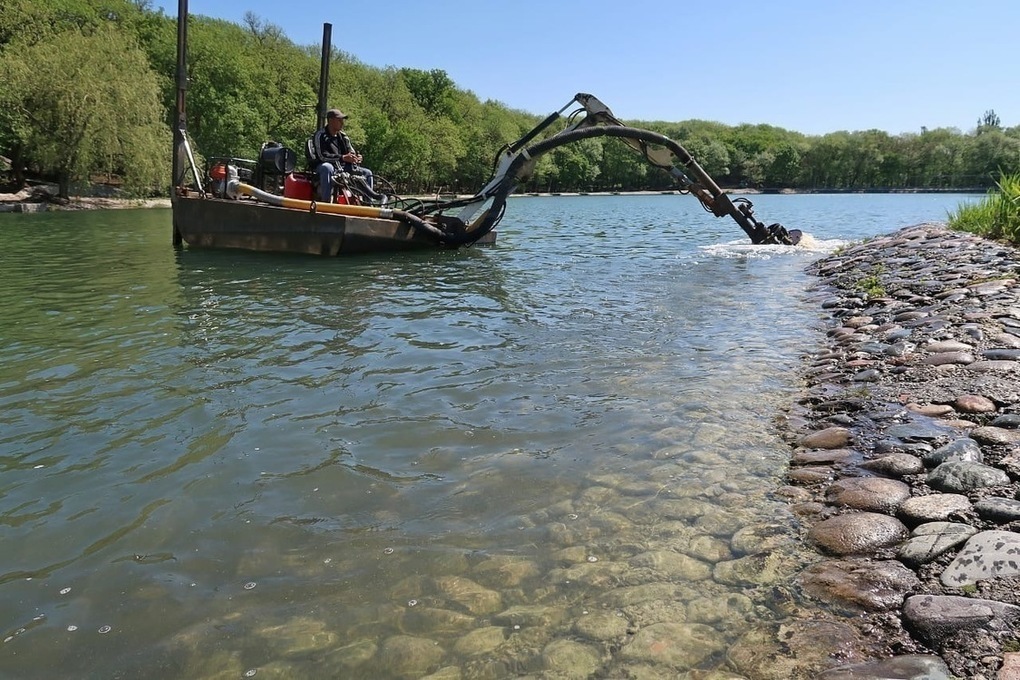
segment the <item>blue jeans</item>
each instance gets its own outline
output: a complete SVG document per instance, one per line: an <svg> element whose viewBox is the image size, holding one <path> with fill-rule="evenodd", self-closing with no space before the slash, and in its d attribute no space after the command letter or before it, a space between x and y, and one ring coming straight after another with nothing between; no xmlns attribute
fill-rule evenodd
<svg viewBox="0 0 1020 680"><path fill-rule="evenodd" d="M318 202L330 202L332 197L332 186L331 179L333 175L337 170L332 163L324 162L319 165L316 169L318 180ZM373 189L374 177L371 170L362 166L356 166L344 163L343 169L356 174L360 174L365 180L369 188Z"/></svg>
<svg viewBox="0 0 1020 680"><path fill-rule="evenodd" d="M317 166L316 171L318 178L318 201L327 203L332 201L332 184L331 179L336 170L331 163L325 162Z"/></svg>

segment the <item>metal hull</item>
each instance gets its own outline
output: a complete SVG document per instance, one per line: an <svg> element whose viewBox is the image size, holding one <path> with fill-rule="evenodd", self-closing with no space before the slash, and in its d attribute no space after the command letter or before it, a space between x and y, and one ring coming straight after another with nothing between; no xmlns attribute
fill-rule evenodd
<svg viewBox="0 0 1020 680"><path fill-rule="evenodd" d="M175 196L172 201L174 228L189 247L214 248L228 248L258 251L336 256L350 254L390 252L443 247L432 236L398 220L320 213L268 205L249 200L203 198L195 192L184 196ZM495 234L491 232L478 243L492 243L495 239Z"/></svg>

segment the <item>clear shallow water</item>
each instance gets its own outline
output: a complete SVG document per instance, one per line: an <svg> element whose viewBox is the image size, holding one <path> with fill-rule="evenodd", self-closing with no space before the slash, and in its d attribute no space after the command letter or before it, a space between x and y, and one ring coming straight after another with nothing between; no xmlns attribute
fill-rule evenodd
<svg viewBox="0 0 1020 680"><path fill-rule="evenodd" d="M810 232L813 248L751 247L733 222L711 217L689 196L513 198L494 248L338 260L171 249L169 210L0 216L5 245L0 257L0 582L0 677L273 677L416 677L441 667L458 667L465 677L507 677L559 668L564 640L598 657L597 669L611 674L646 661L619 655L620 640L587 626L594 612L613 616L635 630L666 620L705 624L719 647L737 640L767 614L756 589L712 575L718 564L740 557L739 528L775 522L794 527L782 501L773 497L789 455L772 422L796 392L800 352L814 343L819 313L802 299L806 264L841 244L923 221L938 221L967 197L927 195L753 196L759 218ZM629 587L669 586L669 597L640 598ZM723 602L735 595L748 602L704 613L703 598ZM725 664L718 653L682 662L703 669ZM662 565L663 554L693 560L681 566Z"/></svg>

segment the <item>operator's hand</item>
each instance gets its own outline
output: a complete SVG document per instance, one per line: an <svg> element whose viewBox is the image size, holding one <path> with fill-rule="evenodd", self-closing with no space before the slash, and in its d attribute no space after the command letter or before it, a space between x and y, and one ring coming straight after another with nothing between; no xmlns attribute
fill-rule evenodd
<svg viewBox="0 0 1020 680"><path fill-rule="evenodd" d="M353 152L348 153L343 155L342 159L344 162L357 164L361 162L362 158L361 154Z"/></svg>

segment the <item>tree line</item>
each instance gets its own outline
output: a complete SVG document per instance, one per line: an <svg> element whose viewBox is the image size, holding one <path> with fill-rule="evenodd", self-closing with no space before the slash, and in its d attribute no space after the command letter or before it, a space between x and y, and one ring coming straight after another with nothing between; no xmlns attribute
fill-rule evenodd
<svg viewBox="0 0 1020 680"><path fill-rule="evenodd" d="M171 123L175 118L176 19L152 8L148 0L4 0L0 7L0 154L13 184L21 187L30 176L57 180L64 195L89 179L116 178L132 194L168 194L170 186ZM660 133L682 144L721 186L824 191L986 189L1003 173L1020 172L1020 126L1005 128L992 109L981 115L972 131L943 128L894 135L880 130L840 131L814 137L766 124L731 126L699 119L677 122L626 120L626 124ZM496 152L534 127L544 116L513 109L460 88L444 71L368 66L349 53L331 50L329 102L351 115L346 129L370 167L403 194L473 193L488 181ZM206 156L256 158L263 143L272 139L300 153L315 124L321 45L296 45L280 29L249 12L242 25L197 15L189 17L187 128L196 150ZM540 158L523 192L670 190L673 180L624 148L617 139L598 138L561 147Z"/></svg>

